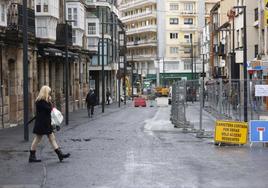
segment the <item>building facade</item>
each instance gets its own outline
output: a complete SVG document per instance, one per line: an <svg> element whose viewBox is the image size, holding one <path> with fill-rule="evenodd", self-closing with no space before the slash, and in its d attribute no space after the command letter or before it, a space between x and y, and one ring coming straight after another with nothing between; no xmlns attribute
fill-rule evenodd
<svg viewBox="0 0 268 188"><path fill-rule="evenodd" d="M161 80L169 85L173 83L175 80L184 79L190 80L191 79L197 79L201 68L199 41L199 25L202 23L199 19L200 14L204 14L199 9L203 1L196 1L168 0L163 2L164 4L160 9L161 14L163 14L162 18L164 18L164 27L159 27L159 41L164 41L159 43L160 70Z"/></svg>
<svg viewBox="0 0 268 188"><path fill-rule="evenodd" d="M20 0L14 0L10 1L0 0L1 11L0 32L1 32L0 53L0 58L1 68L0 72L1 76L1 100L0 104L1 114L1 128L9 126L16 125L18 121L22 121L23 117L23 94L22 90L23 86L23 58L22 27L22 6ZM36 41L35 36L35 32L34 1L29 0L28 3L28 37L29 45L28 52L29 56L28 67L29 73L28 77L29 87L29 98L31 102L29 104L29 112L34 112L34 100L36 92L38 89L36 85L37 77L37 62L36 64L37 55L35 43Z"/></svg>
<svg viewBox="0 0 268 188"><path fill-rule="evenodd" d="M205 3L205 17L203 18L205 23L200 34L200 41L201 47L200 51L201 59L202 63L204 63L204 72L206 73L206 77L212 77L211 73L209 70L210 51L211 47L211 25L212 20L210 14L211 9L213 8L218 1L219 0L206 0ZM203 70L203 67L202 68Z"/></svg>
<svg viewBox="0 0 268 188"><path fill-rule="evenodd" d="M102 82L104 82L105 88L105 92L108 88L111 93L114 100L118 99L118 88L124 88L122 87L118 87L117 76L116 78L117 72L119 68L118 64L119 60L119 56L118 51L119 47L118 27L121 27L119 17L119 12L117 8L117 0L88 0L85 2L87 7L86 16L86 30L87 48L91 51L90 72L90 82L93 88L95 88L97 96L100 99L102 95ZM104 80L100 79L102 78L102 62L104 62ZM102 43L104 46L104 52L102 52ZM102 40L102 35L103 37L103 43Z"/></svg>
<svg viewBox="0 0 268 188"><path fill-rule="evenodd" d="M195 0L191 1L175 0L148 0L144 1L138 0L123 0L121 3L119 8L123 23L127 25L128 55L127 61L132 62L139 76L139 82L148 81L156 85L166 86L171 85L174 81L182 79L197 79L201 68L199 41L199 31L202 27L201 26L205 21L198 18L205 16L204 10L205 1L199 1Z"/></svg>
<svg viewBox="0 0 268 188"><path fill-rule="evenodd" d="M261 14L260 9L258 4L252 1L246 0L239 0L235 2L231 0L224 0L219 2L211 9L210 37L210 41L211 46L210 51L210 70L212 77L217 78L244 79L243 75L244 69L253 69L250 67L250 63L248 63L248 67L244 67L243 51L244 45L243 41L244 37L244 13L242 8L233 8L236 6L246 6L246 15L247 47L247 62L254 62L264 56L263 55L265 45L263 41L265 35L261 28L264 22L258 20L261 19Z"/></svg>
<svg viewBox="0 0 268 188"><path fill-rule="evenodd" d="M73 111L85 107L85 98L89 88L94 88L98 97L99 102L104 101L101 97L102 87L102 82L105 82L105 88L104 92L109 88L115 100L118 98L118 85L116 76L118 71L119 53L117 53L119 32L117 31L118 25L114 24L120 22L118 15L117 4L116 0L87 0L28 0L28 24L29 62L28 66L29 73L28 77L29 87L29 115L34 117L35 111L35 100L42 85L49 85L52 89L52 95L53 101L57 108L65 113L66 79L68 79L69 101L69 111ZM1 128L19 125L23 122L23 54L22 31L22 0L14 0L10 1L0 0L0 67L1 81L0 104L0 110ZM104 55L105 61L104 80L101 79L101 46L102 42L101 35L102 25L100 20L104 21L104 29L105 33L104 42ZM66 44L68 51L68 62L66 62ZM69 71L66 78L65 71L68 65Z"/></svg>
<svg viewBox="0 0 268 188"><path fill-rule="evenodd" d="M157 59L157 55L158 51L157 44L158 43L157 38L157 0L122 0L122 1L119 7L122 22L126 25L127 33L127 61L134 64L133 68L136 73L133 77L134 82L142 84L144 78L145 80L150 75L156 75L157 69L156 71L155 62Z"/></svg>

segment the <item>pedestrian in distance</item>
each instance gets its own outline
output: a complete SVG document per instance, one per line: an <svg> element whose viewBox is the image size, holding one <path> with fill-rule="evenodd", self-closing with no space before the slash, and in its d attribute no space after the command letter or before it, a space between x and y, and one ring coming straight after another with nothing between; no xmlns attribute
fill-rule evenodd
<svg viewBox="0 0 268 188"><path fill-rule="evenodd" d="M109 88L107 88L106 93L106 104L108 104L109 106L110 102L111 94L109 90Z"/></svg>
<svg viewBox="0 0 268 188"><path fill-rule="evenodd" d="M53 128L51 124L51 112L52 108L51 95L51 90L49 86L42 86L35 103L36 107L36 118L33 130L33 132L35 135L34 139L33 139L30 151L30 155L29 160L30 163L35 162L41 162L41 160L36 158L36 150L38 145L41 141L43 136L46 135L48 138L51 145L58 157L60 162L64 159L69 157L71 155L68 153L66 154L62 153L62 152L56 141Z"/></svg>
<svg viewBox="0 0 268 188"><path fill-rule="evenodd" d="M95 93L93 89L91 87L87 95L86 100L87 106L88 116L89 118L93 116L94 114L94 106L96 105L97 101Z"/></svg>

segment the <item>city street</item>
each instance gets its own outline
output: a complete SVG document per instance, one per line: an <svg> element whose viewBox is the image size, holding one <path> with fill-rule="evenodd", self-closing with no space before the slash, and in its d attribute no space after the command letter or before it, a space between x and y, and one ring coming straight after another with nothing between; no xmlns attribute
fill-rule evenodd
<svg viewBox="0 0 268 188"><path fill-rule="evenodd" d="M221 188L265 188L268 184L267 176L268 172L268 149L257 144L251 148L247 146L215 146L212 139L198 139L192 134L184 134L181 130L173 128L169 121L170 107L143 107L134 108L130 102L125 106L118 108L116 104L108 106L104 114L100 114L100 109L96 109L96 116L91 119L87 118L85 109L71 114L69 125L56 134L63 151L72 153L70 158L60 163L48 143L47 138L44 138L36 155L42 159L42 163L36 164L28 164L30 142L22 142L23 137L21 128L4 129L0 131L0 163L1 167L0 188L55 188L59 187L70 188L86 188L90 187L97 188ZM191 117L195 119L194 112Z"/></svg>

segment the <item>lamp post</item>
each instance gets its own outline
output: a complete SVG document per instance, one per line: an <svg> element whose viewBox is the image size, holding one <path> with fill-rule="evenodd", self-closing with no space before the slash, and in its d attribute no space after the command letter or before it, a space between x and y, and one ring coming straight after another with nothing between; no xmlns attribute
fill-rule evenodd
<svg viewBox="0 0 268 188"><path fill-rule="evenodd" d="M122 69L123 69L123 80L124 104L126 104L126 52L127 48L126 47L126 32L122 23L121 26L120 24L121 30L119 32L119 73L121 73L121 68ZM121 84L121 74L119 76L119 87ZM120 87L119 89L119 105L120 103L121 98L120 93Z"/></svg>
<svg viewBox="0 0 268 188"><path fill-rule="evenodd" d="M27 4L27 0L23 0L23 94L24 104L23 102L24 108L24 140L27 141L29 140L29 135L28 118L28 110L29 106L28 97L28 31L27 33L28 27L28 19Z"/></svg>
<svg viewBox="0 0 268 188"><path fill-rule="evenodd" d="M125 33L124 25L119 22L120 23L115 22L117 23L105 22L104 19L104 9L102 9L102 23L101 21L102 29L102 61L102 70L101 68L102 76L102 113L104 113L105 101L105 83L104 78L105 80L104 67L104 26L105 24L110 25L117 25L121 27L123 32ZM119 89L118 96L119 94L118 101L118 105L120 108L120 95L121 79L118 79L118 91ZM118 67L120 70L120 57L119 55ZM120 31L119 33L119 52L120 50ZM108 51L107 49L107 53L108 55ZM125 41L124 43L125 46ZM125 62L124 65L125 67ZM125 36L124 39L125 40ZM108 47L108 44L107 45Z"/></svg>
<svg viewBox="0 0 268 188"><path fill-rule="evenodd" d="M69 27L70 27L68 23L71 23L76 21L74 20L68 20L67 16L67 12L65 12L65 64L64 69L65 87L65 125L68 125L69 123L69 54L68 50L69 40ZM64 4L65 11L67 11L67 4L66 0Z"/></svg>
<svg viewBox="0 0 268 188"><path fill-rule="evenodd" d="M104 72L104 12L102 8L102 113L104 113L105 97L105 87L104 89L105 85L104 80L105 79Z"/></svg>
<svg viewBox="0 0 268 188"><path fill-rule="evenodd" d="M243 45L243 66L244 84L244 121L247 122L248 120L248 111L247 107L248 103L247 98L248 98L247 91L247 31L246 10L246 6L235 6L232 8L239 9L243 9L243 23L244 27L243 32L244 30Z"/></svg>

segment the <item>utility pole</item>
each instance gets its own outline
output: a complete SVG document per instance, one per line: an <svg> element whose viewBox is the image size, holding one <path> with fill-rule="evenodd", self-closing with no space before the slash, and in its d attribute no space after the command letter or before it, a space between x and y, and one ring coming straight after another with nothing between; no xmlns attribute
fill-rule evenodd
<svg viewBox="0 0 268 188"><path fill-rule="evenodd" d="M243 17L244 27L243 32L244 30L243 45L243 62L244 84L244 121L247 122L248 120L248 85L247 78L248 80L247 67L247 15L246 6L235 6L233 7L239 10L241 7L243 10Z"/></svg>
<svg viewBox="0 0 268 188"><path fill-rule="evenodd" d="M65 3L65 12L64 10L65 16L65 64L64 68L65 84L65 125L68 125L69 123L69 77L68 79L69 71L69 64L68 43L69 43L68 36L69 38L68 31L68 22L66 12L67 7L66 6L66 1Z"/></svg>
<svg viewBox="0 0 268 188"><path fill-rule="evenodd" d="M105 80L104 71L104 11L102 7L102 113L104 113L105 97L105 83L103 82L105 82L104 78Z"/></svg>
<svg viewBox="0 0 268 188"><path fill-rule="evenodd" d="M27 4L27 0L23 0L23 87L24 111L24 140L27 141L29 140L29 136L28 117L28 111L29 107L28 96L28 17Z"/></svg>
<svg viewBox="0 0 268 188"><path fill-rule="evenodd" d="M248 105L247 97L248 99L247 90L247 32L246 15L247 17L246 12L246 6L242 7L244 8L243 13L244 29L243 47L244 55L243 53L244 57L243 55L244 63L244 121L247 122L248 122L248 114L247 103Z"/></svg>
<svg viewBox="0 0 268 188"><path fill-rule="evenodd" d="M243 30L244 34L243 41L243 67L244 85L244 121L247 122L248 122L248 110L247 105L248 105L247 84L247 31L246 10L246 6L235 6L233 7L239 10L239 9L243 9L243 24L244 28Z"/></svg>

